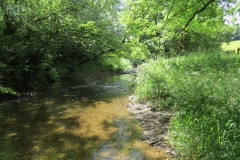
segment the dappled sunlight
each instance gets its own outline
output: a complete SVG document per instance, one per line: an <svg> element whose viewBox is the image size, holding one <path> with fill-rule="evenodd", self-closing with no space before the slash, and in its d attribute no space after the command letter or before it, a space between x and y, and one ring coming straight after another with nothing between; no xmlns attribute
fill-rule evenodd
<svg viewBox="0 0 240 160"><path fill-rule="evenodd" d="M239 40L237 41L232 41L229 43L223 43L221 47L224 51L233 51L233 53L237 53L237 50L240 46L240 41Z"/></svg>
<svg viewBox="0 0 240 160"><path fill-rule="evenodd" d="M162 157L169 157L161 151L154 148L147 144L142 142L143 130L130 112L126 109L125 105L130 102L125 88L124 83L120 83L121 79L117 77L113 80L118 82L110 85L111 79L96 89L98 93L94 92L94 88L91 89L93 97L90 97L90 91L86 94L82 94L83 90L72 90L70 95L69 89L66 97L64 97L62 92L57 92L45 90L45 94L39 94L39 97L29 96L27 101L15 101L2 104L0 110L0 122L1 126L0 131L0 146L1 156L4 159L37 159L41 160L50 159L81 159L85 160L106 158L113 159L144 159L144 157L150 160ZM116 93L121 91L120 96L111 95ZM101 92L103 100L98 100ZM58 91L60 85L55 87ZM101 91L101 87L105 88Z"/></svg>
<svg viewBox="0 0 240 160"><path fill-rule="evenodd" d="M141 150L144 154L146 158L146 159L157 160L167 159L171 159L171 157L166 155L166 153L159 149L157 149L153 150L151 146L148 146L150 145L146 143L142 143L141 141L135 141L133 145L136 148L140 148Z"/></svg>

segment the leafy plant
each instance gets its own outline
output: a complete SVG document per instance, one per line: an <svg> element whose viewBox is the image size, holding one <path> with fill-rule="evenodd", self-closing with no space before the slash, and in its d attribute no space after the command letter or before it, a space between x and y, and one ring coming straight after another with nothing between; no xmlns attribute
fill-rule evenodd
<svg viewBox="0 0 240 160"><path fill-rule="evenodd" d="M136 79L136 87L135 92L139 101L150 101L153 107L159 109L166 108L174 110L177 114L171 120L171 126L169 131L170 137L170 142L176 149L182 160L183 159L240 159L240 122L238 117L240 116L239 99L240 92L239 59L239 55L213 54L198 54L168 59L159 59L155 61L150 61L149 63L142 66L141 71Z"/></svg>
<svg viewBox="0 0 240 160"><path fill-rule="evenodd" d="M0 57L0 80L5 82L0 84L5 87L20 88L32 88L40 84L47 84L51 82L58 81L67 76L79 66L85 62L97 59L105 54L112 53L117 53L122 47L122 38L123 36L122 27L117 16L117 12L114 8L121 3L118 1L99 1L93 2L82 0L81 2L77 1L41 0L37 2L30 0L25 0L21 1L1 1L0 6L0 40L1 44Z"/></svg>
<svg viewBox="0 0 240 160"><path fill-rule="evenodd" d="M164 0L160 1L156 0L148 1L150 0L127 0L123 9L122 20L126 25L128 31L126 35L127 39L133 43L137 41L147 46L150 53L154 55L162 55L168 57L172 57L186 54L199 51L212 50L220 48L222 42L226 40L230 41L234 28L226 25L223 22L224 16L228 14L230 15L238 12L237 2L227 1L229 0L223 1L205 0L201 1L193 0L186 1L176 0Z"/></svg>
<svg viewBox="0 0 240 160"><path fill-rule="evenodd" d="M132 67L131 62L127 59L115 57L104 57L104 58L92 61L85 63L82 65L75 71L74 75L83 74L92 74L101 72L112 71L122 71L133 68Z"/></svg>

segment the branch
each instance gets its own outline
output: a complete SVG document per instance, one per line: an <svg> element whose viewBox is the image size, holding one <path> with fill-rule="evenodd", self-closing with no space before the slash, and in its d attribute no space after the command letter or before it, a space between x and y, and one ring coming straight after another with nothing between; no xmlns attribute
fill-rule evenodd
<svg viewBox="0 0 240 160"><path fill-rule="evenodd" d="M96 18L96 20L98 20L103 12L104 8L107 6L108 0L106 0L102 8L101 9L100 13L99 14ZM100 2L99 1L99 3L100 3Z"/></svg>
<svg viewBox="0 0 240 160"><path fill-rule="evenodd" d="M206 9L209 5L215 1L216 0L210 0L209 2L204 5L201 9L195 12L185 25L183 29L182 30L182 31L186 29L188 26L198 13L200 13Z"/></svg>
<svg viewBox="0 0 240 160"><path fill-rule="evenodd" d="M179 36L179 34L187 28L191 22L196 16L197 14L203 12L209 5L215 1L217 0L209 0L209 2L208 2L199 10L198 10L194 13L193 14L182 29L181 30L173 39L174 39Z"/></svg>
<svg viewBox="0 0 240 160"><path fill-rule="evenodd" d="M69 9L71 6L68 6L68 7L61 9L46 15L44 17L40 17L33 21L35 23L37 23L44 20L53 15L58 13L59 12Z"/></svg>
<svg viewBox="0 0 240 160"><path fill-rule="evenodd" d="M66 7L58 10L54 12L48 14L43 17L40 17L33 21L35 23L37 23L44 20L53 15L65 10L70 9L68 8L73 7L76 5L70 5ZM82 4L81 6L83 9L86 5L87 4Z"/></svg>
<svg viewBox="0 0 240 160"><path fill-rule="evenodd" d="M105 52L103 51L98 54L99 55L87 56L80 57L83 58L79 61L78 65L82 65L82 64L87 62L90 61L97 59L102 55L106 53L113 52L117 49L110 49L106 51Z"/></svg>
<svg viewBox="0 0 240 160"><path fill-rule="evenodd" d="M187 7L187 5L189 2L189 0L187 0L186 4L185 2L185 7Z"/></svg>
<svg viewBox="0 0 240 160"><path fill-rule="evenodd" d="M188 12L186 11L192 8L200 3L198 0L197 2L188 7L186 6L187 2L186 4L185 2L185 7L187 7L182 10L177 11L176 14L175 14L171 17L176 17L184 12Z"/></svg>

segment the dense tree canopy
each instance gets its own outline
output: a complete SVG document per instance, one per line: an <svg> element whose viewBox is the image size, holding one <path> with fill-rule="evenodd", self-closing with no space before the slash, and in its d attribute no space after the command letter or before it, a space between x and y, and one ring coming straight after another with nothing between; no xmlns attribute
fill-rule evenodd
<svg viewBox="0 0 240 160"><path fill-rule="evenodd" d="M183 51L187 52L208 49L215 49L220 46L221 42L229 38L231 32L232 32L231 28L224 23L224 16L228 14L230 15L234 13L237 3L236 1L218 0L187 0L183 1L179 0L167 0L159 1L155 0L151 1L145 0L136 0L134 1L128 0L125 5L125 10L123 18L127 25L129 35L133 36L143 43L147 45L151 52L155 54L178 54Z"/></svg>
<svg viewBox="0 0 240 160"><path fill-rule="evenodd" d="M118 1L112 1L104 0L100 1L96 0L91 1L85 0L41 0L37 1L31 0L0 0L0 39L1 43L0 72L1 83L7 86L18 86L20 87L28 85L31 87L41 81L45 83L51 81L57 80L66 75L72 70L80 64L91 59L98 57L102 54L112 51L116 51L120 47L122 36L121 28L117 16L117 11Z"/></svg>
<svg viewBox="0 0 240 160"><path fill-rule="evenodd" d="M220 46L221 42L230 37L232 31L230 27L224 24L224 15L229 15L237 13L238 6L236 1L228 0L164 0L160 1L156 0L91 0L40 0L36 1L32 0L0 0L0 42L1 47L0 54L0 92L4 92L3 87L32 87L40 83L47 83L58 80L67 75L84 62L97 58L107 53L111 53L130 58L140 59L152 57L150 55L168 55L166 56L178 55L184 52L190 52L207 49L215 49Z"/></svg>

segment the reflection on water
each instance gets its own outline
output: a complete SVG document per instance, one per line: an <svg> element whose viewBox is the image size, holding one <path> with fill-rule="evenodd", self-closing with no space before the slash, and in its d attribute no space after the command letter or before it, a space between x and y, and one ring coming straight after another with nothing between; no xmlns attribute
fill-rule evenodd
<svg viewBox="0 0 240 160"><path fill-rule="evenodd" d="M33 160L37 159L42 160L50 159L83 160L122 160L167 159L169 157L159 150L154 149L146 143L141 142L143 132L139 124L131 114L125 109L125 104L129 103L128 96L130 93L130 81L131 75L123 75L119 76L114 76L98 82L91 82L87 83L79 82L78 80L55 84L47 88L40 88L34 91L24 93L21 98L11 101L0 102L0 160L15 159L28 159Z"/></svg>

